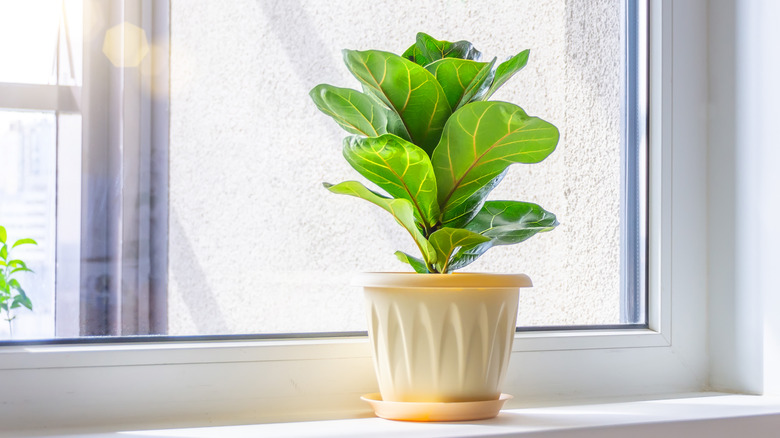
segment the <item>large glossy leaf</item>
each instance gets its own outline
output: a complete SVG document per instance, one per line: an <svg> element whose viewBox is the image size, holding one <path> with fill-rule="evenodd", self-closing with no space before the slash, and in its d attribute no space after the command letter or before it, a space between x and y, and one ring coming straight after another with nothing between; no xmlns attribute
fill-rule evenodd
<svg viewBox="0 0 780 438"><path fill-rule="evenodd" d="M425 66L431 62L422 52L419 48L416 43L410 46L401 56L421 66Z"/></svg>
<svg viewBox="0 0 780 438"><path fill-rule="evenodd" d="M519 106L504 102L471 102L455 112L446 125L441 141L435 150L432 159L438 187L438 195L442 225L460 228L470 221L477 213L497 177L513 163L535 163L543 160L554 150L559 138L559 133L556 127L540 118L528 116Z"/></svg>
<svg viewBox="0 0 780 438"><path fill-rule="evenodd" d="M417 227L414 214L414 209L412 203L405 199L396 199L388 198L370 190L358 181L347 181L334 185L327 183L323 183L324 187L334 193L354 196L368 201L386 210L395 218L397 222L407 230L412 236L427 263L432 264L436 262L436 255L435 251L431 245L425 238Z"/></svg>
<svg viewBox="0 0 780 438"><path fill-rule="evenodd" d="M319 84L311 90L310 95L317 107L324 113L331 117L348 132L369 137L375 137L387 133L392 133L402 137L407 135L402 123L397 114L372 97L352 89L335 87L325 84Z"/></svg>
<svg viewBox="0 0 780 438"><path fill-rule="evenodd" d="M524 67L527 63L530 51L526 50L498 65L493 82L486 93L480 97L482 100L486 100L515 74Z"/></svg>
<svg viewBox="0 0 780 438"><path fill-rule="evenodd" d="M456 253L451 264L452 270L459 269L471 263L493 246L514 244L522 242L540 232L550 231L559 225L555 215L545 210L537 204L515 201L487 201L479 212L470 223L466 225L466 229L488 238L490 240L470 248L464 248Z"/></svg>
<svg viewBox="0 0 780 438"><path fill-rule="evenodd" d="M436 266L437 270L441 273L446 273L452 270L450 264L451 258L456 251L460 249L468 249L483 243L488 242L490 238L468 230L459 228L451 228L445 227L431 234L429 240L436 252L437 257Z"/></svg>
<svg viewBox="0 0 780 438"><path fill-rule="evenodd" d="M7 235L7 233L5 227L1 226L0 227L0 243L6 243Z"/></svg>
<svg viewBox="0 0 780 438"><path fill-rule="evenodd" d="M479 60L482 54L472 46L471 42L465 41L450 42L436 39L424 33L421 32L416 35L416 45L420 53L430 62L445 58L454 58L474 60Z"/></svg>
<svg viewBox="0 0 780 438"><path fill-rule="evenodd" d="M438 221L439 211L437 196L436 181L430 158L424 150L415 145L392 134L386 134L379 137L365 138L354 136L345 139L343 153L348 162L362 175L386 191L395 198L402 198L412 202L416 214L426 229L430 229Z"/></svg>
<svg viewBox="0 0 780 438"><path fill-rule="evenodd" d="M424 68L402 57L391 53L379 51L356 51L344 50L344 61L353 75L363 83L364 89L386 104L398 114L411 141L422 148L430 155L440 138L443 127L452 112L443 90L433 75Z"/></svg>
<svg viewBox="0 0 780 438"><path fill-rule="evenodd" d="M454 111L485 92L492 81L495 58L488 63L452 58L444 58L429 64L425 68L433 74L442 87L447 97L448 102Z"/></svg>
<svg viewBox="0 0 780 438"><path fill-rule="evenodd" d="M401 251L396 251L395 254L396 256L401 262L409 264L417 273L429 273L429 271L423 260L419 259Z"/></svg>
<svg viewBox="0 0 780 438"><path fill-rule="evenodd" d="M492 245L501 245L516 244L528 239L538 232L550 231L558 225L557 217L552 213L545 210L540 206L534 203L515 201L487 201L479 212L471 222L465 228L491 238Z"/></svg>
<svg viewBox="0 0 780 438"><path fill-rule="evenodd" d="M472 193L463 203L463 207L459 211L463 212L458 216L452 212L447 216L447 225L453 227L464 227L482 207L488 195L503 179L508 171L508 168ZM445 221L444 215L440 215L440 221Z"/></svg>

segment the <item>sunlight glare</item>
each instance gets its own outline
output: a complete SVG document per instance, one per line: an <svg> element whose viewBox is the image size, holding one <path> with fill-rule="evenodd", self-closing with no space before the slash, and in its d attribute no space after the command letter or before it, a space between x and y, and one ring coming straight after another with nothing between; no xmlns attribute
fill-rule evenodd
<svg viewBox="0 0 780 438"><path fill-rule="evenodd" d="M56 71L57 32L60 15L60 9L58 0L0 0L0 82L8 82L45 84L55 84L57 80Z"/></svg>
<svg viewBox="0 0 780 438"><path fill-rule="evenodd" d="M106 31L103 47L103 52L115 67L138 67L149 52L150 50L148 40L145 31L137 26L128 22L124 22L112 27Z"/></svg>

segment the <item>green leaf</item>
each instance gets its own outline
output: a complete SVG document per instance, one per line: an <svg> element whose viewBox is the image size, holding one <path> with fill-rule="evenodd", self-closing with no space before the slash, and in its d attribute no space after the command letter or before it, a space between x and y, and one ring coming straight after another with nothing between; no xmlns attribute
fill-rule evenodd
<svg viewBox="0 0 780 438"><path fill-rule="evenodd" d="M404 125L406 135L400 137L409 138L415 144L421 147L430 155L440 138L444 125L452 113L443 90L433 75L422 67L402 57L391 53L379 51L356 51L344 50L344 60L348 68L355 77L362 82L365 90L379 99L398 114Z"/></svg>
<svg viewBox="0 0 780 438"><path fill-rule="evenodd" d="M33 272L33 271L25 267L23 268L18 268L10 271L10 274L14 274L18 272Z"/></svg>
<svg viewBox="0 0 780 438"><path fill-rule="evenodd" d="M429 64L425 68L433 74L441 85L446 95L451 108L456 110L470 101L481 93L485 92L492 80L495 57L490 63L486 63L469 60L450 58L444 58Z"/></svg>
<svg viewBox="0 0 780 438"><path fill-rule="evenodd" d="M28 238L24 239L21 239L17 241L13 244L12 248L16 248L18 246L26 244L38 245L38 244L35 240Z"/></svg>
<svg viewBox="0 0 780 438"><path fill-rule="evenodd" d="M541 119L529 116L518 106L504 102L471 102L455 112L446 125L441 141L434 152L432 162L436 176L442 225L461 228L477 214L490 190L497 184L496 180L512 163L536 163L542 161L554 150L559 138L557 127Z"/></svg>
<svg viewBox="0 0 780 438"><path fill-rule="evenodd" d="M468 230L459 228L449 228L445 227L438 230L430 235L429 240L436 252L437 256L436 268L441 273L446 273L452 271L450 264L451 257L459 248L467 249L472 247L489 241L490 238Z"/></svg>
<svg viewBox="0 0 780 438"><path fill-rule="evenodd" d="M32 310L33 305L29 297L21 290L20 293L14 297L12 303L11 308L17 308L23 306L30 310Z"/></svg>
<svg viewBox="0 0 780 438"><path fill-rule="evenodd" d="M15 289L23 293L25 291L23 291L19 282L17 279L11 279L7 282L10 287Z"/></svg>
<svg viewBox="0 0 780 438"><path fill-rule="evenodd" d="M486 242L458 252L452 260L452 270L459 269L471 263L493 246L514 244L522 242L540 232L550 231L559 225L555 215L545 210L537 204L515 201L487 201L472 221L466 225L466 229L482 235L490 239Z"/></svg>
<svg viewBox="0 0 780 438"><path fill-rule="evenodd" d="M316 105L322 112L331 117L344 129L350 133L362 135L369 137L375 137L387 133L393 133L400 136L406 135L405 130L397 114L372 97L358 91L346 88L337 88L323 83L313 88L309 94Z"/></svg>
<svg viewBox="0 0 780 438"><path fill-rule="evenodd" d="M400 261L409 264L415 271L415 272L424 274L429 273L429 271L424 261L418 258L409 255L401 251L396 251L394 254Z"/></svg>
<svg viewBox="0 0 780 438"><path fill-rule="evenodd" d="M6 227L0 226L0 243L1 243L5 244L7 239L7 232L5 228Z"/></svg>
<svg viewBox="0 0 780 438"><path fill-rule="evenodd" d="M430 62L434 62L440 59L449 58L455 58L473 60L479 60L482 54L472 46L471 42L465 41L450 42L436 39L424 33L420 32L416 38L416 45L420 53Z"/></svg>
<svg viewBox="0 0 780 438"><path fill-rule="evenodd" d="M420 50L416 43L415 43L406 50L401 56L421 66L425 66L431 62Z"/></svg>
<svg viewBox="0 0 780 438"><path fill-rule="evenodd" d="M6 244L3 244L2 248L0 250L0 259L7 259L8 255L8 249Z"/></svg>
<svg viewBox="0 0 780 438"><path fill-rule="evenodd" d="M465 228L491 238L491 245L506 245L519 243L526 240L539 232L544 232L552 230L559 224L554 214L533 203L516 201L487 201L472 221Z"/></svg>
<svg viewBox="0 0 780 438"><path fill-rule="evenodd" d="M8 261L7 266L11 268L20 267L18 268L23 268L27 269L26 263L21 260L17 259L14 260L12 260Z"/></svg>
<svg viewBox="0 0 780 438"><path fill-rule="evenodd" d="M433 248L417 227L414 215L414 208L411 202L405 199L394 199L385 197L370 190L358 181L347 181L334 185L327 183L323 183L324 187L334 193L354 196L368 201L384 209L393 215L397 222L409 232L420 250L423 257L429 264L433 264L436 260L436 254Z"/></svg>
<svg viewBox="0 0 780 438"><path fill-rule="evenodd" d="M530 50L525 50L514 56L508 60L500 64L496 70L493 82L488 90L479 100L487 100L494 93L516 73L522 69L527 63L529 56Z"/></svg>
<svg viewBox="0 0 780 438"><path fill-rule="evenodd" d="M408 200L413 204L415 213L426 229L430 228L438 221L439 211L435 176L430 159L424 150L411 143L391 134L373 138L364 138L353 136L345 139L343 153L345 158L358 172L394 197Z"/></svg>

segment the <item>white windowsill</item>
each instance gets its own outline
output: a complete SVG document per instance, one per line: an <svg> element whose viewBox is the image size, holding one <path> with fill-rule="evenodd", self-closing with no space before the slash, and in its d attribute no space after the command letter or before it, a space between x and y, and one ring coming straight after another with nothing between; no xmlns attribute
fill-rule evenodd
<svg viewBox="0 0 780 438"><path fill-rule="evenodd" d="M505 409L496 419L482 421L455 423L409 423L370 418L231 426L150 430L142 424L120 430L87 433L69 430L23 433L15 436L84 437L95 438L128 437L225 437L361 437L370 436L376 438L402 436L406 438L425 437L595 437L606 438L630 436L636 438L665 436L665 438L703 436L710 438L748 436L752 438L775 437L780 429L780 397L704 393L651 400L611 402L606 403L595 401L555 406Z"/></svg>

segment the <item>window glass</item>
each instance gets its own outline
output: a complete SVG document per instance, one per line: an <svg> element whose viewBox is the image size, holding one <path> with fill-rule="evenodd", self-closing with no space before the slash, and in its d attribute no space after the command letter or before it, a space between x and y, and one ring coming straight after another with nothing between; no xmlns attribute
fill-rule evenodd
<svg viewBox="0 0 780 438"><path fill-rule="evenodd" d="M363 179L343 159L340 148L346 133L317 109L307 94L318 83L360 89L342 62L341 49L405 51L420 30L445 41L470 40L486 57L504 59L530 48L529 63L491 98L518 104L529 114L554 123L562 134L556 151L541 164L513 166L490 198L531 201L558 215L559 227L520 244L493 248L466 271L529 274L535 287L522 290L517 325L527 327L618 325L625 322L626 306L644 306L626 299L625 285L641 281L625 276L626 256L642 249L625 245L638 234L626 235L626 202L637 203L622 185L627 135L623 115L637 113L625 107L623 1L503 0L420 2L414 0L361 2L353 0L235 1L229 7L206 0L171 0L169 11L155 3L135 2L117 22L104 2L0 0L0 55L13 67L0 69L0 82L60 85L85 85L65 89L83 108L47 112L0 110L0 155L9 168L0 173L0 222L12 238L32 237L40 244L18 249L33 270L22 278L34 310L19 309L12 339L70 338L98 335L230 335L365 331L362 292L350 280L359 271L407 271L394 255L396 249L414 254L417 247L386 212L361 200L330 194L321 184ZM0 321L0 339L11 339L6 324ZM131 64L108 59L117 54L135 59Z"/></svg>
<svg viewBox="0 0 780 438"><path fill-rule="evenodd" d="M311 103L307 92L318 83L360 88L341 62L341 49L379 49L401 53L412 43L418 30L449 41L468 39L485 55L503 58L531 48L530 63L493 97L519 104L529 113L550 121L562 131L558 150L540 165L516 165L490 197L532 201L557 214L561 226L518 245L492 249L467 270L510 273L523 272L531 276L536 287L522 291L518 324L528 326L618 324L620 315L621 36L621 1L615 0L588 2L543 1L462 1L428 2L394 1L371 2L347 1L240 2L227 9L211 2L172 1L171 65L169 334L313 332L365 329L361 291L349 284L352 274L362 271L397 271L406 269L393 256L395 250L416 251L412 242L385 212L363 201L329 194L320 184L361 178L341 156L342 130Z"/></svg>

